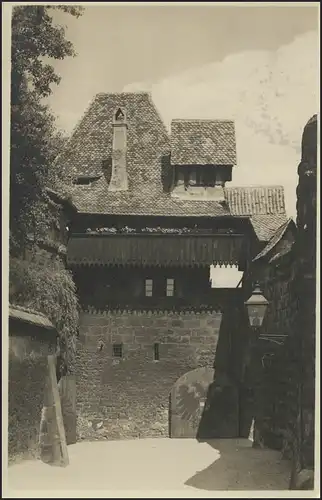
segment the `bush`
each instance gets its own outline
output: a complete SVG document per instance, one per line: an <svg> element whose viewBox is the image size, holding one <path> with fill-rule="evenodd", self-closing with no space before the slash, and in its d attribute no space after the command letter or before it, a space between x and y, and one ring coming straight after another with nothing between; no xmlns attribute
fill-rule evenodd
<svg viewBox="0 0 322 500"><path fill-rule="evenodd" d="M60 354L68 374L74 371L76 347L76 340L78 329L78 302L76 294L76 288L70 272L63 268L57 269L57 263L49 261L46 267L41 267L29 261L13 258L10 260L9 283L9 300L11 304L15 304L31 310L40 312L46 315L52 322L56 328L59 335Z"/></svg>

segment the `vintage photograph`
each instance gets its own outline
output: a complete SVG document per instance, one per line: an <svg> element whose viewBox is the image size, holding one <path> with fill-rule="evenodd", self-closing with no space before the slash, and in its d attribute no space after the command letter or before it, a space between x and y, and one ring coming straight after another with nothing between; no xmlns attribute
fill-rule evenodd
<svg viewBox="0 0 322 500"><path fill-rule="evenodd" d="M3 169L4 218L9 230L3 234L3 249L9 260L3 267L3 297L3 469L8 497L26 498L41 492L44 498L140 496L217 497L290 496L303 489L314 498L319 493L320 461L317 408L319 353L315 343L319 332L318 234L319 40L319 2L213 2L205 3L145 2L46 2L3 2L2 9L7 49L3 61L3 83L8 82L3 118L7 131Z"/></svg>

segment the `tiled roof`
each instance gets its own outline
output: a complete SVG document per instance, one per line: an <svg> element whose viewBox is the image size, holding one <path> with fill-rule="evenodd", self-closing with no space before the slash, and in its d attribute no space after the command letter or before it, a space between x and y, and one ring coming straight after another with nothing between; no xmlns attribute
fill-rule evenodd
<svg viewBox="0 0 322 500"><path fill-rule="evenodd" d="M161 192L157 193L150 190L148 186L141 186L138 190L130 192L108 192L105 178L102 178L91 186L87 187L83 186L75 188L72 196L72 200L79 212L92 214L101 213L112 215L179 216L177 217L190 216L221 216L230 214L228 207L215 201L189 201L172 198L170 194Z"/></svg>
<svg viewBox="0 0 322 500"><path fill-rule="evenodd" d="M287 218L286 212L285 214L277 214L259 215L251 216L250 219L255 232L258 239L263 242L268 242L275 232L282 224L286 222Z"/></svg>
<svg viewBox="0 0 322 500"><path fill-rule="evenodd" d="M103 213L113 215L135 215L176 216L180 217L189 216L207 217L228 215L245 216L250 216L257 237L262 241L268 241L274 233L287 219L284 207L284 197L283 188L278 187L230 188L225 188L225 196L227 204L221 204L215 201L193 201L174 198L168 193L151 194L145 189L131 193L119 193L107 192L106 179L102 178L91 186L77 186L74 190L72 200L80 213ZM262 194L261 205L258 204L258 191Z"/></svg>
<svg viewBox="0 0 322 500"><path fill-rule="evenodd" d="M21 306L13 305L9 305L9 318L18 320L23 322L32 324L48 329L54 330L55 328L51 321L47 317L41 313L25 308Z"/></svg>
<svg viewBox="0 0 322 500"><path fill-rule="evenodd" d="M225 196L232 215L249 216L257 236L260 241L268 241L279 227L287 221L287 217L285 209L284 194L284 188L281 186L255 186L251 187L235 187L225 188Z"/></svg>
<svg viewBox="0 0 322 500"><path fill-rule="evenodd" d="M287 229L291 226L295 229L295 225L293 219L290 218L278 228L262 251L252 260L256 261L268 255L282 239Z"/></svg>
<svg viewBox="0 0 322 500"><path fill-rule="evenodd" d="M70 179L80 176L102 176L89 185L74 185L70 183L65 191L68 200L80 213L120 215L138 215L204 217L231 215L250 217L259 240L268 241L276 229L286 220L283 188L274 186L256 187L226 188L223 202L212 200L185 200L172 197L168 191L173 175L173 167L170 162L170 150L173 146L171 162L191 162L198 161L207 162L211 156L211 162L217 162L231 165L236 163L236 150L234 124L230 121L198 120L173 120L172 125L173 138L171 143L169 135L148 93L122 93L118 94L98 94L92 102L56 161ZM103 161L110 160L112 153L112 130L113 114L118 107L125 108L127 119L127 149L126 156L128 179L128 191L118 192L109 191L107 181L102 173ZM189 144L189 158L182 145ZM196 135L190 134L189 129L197 130ZM197 145L194 141L196 137L200 137ZM202 133L206 142L202 143L203 139Z"/></svg>
<svg viewBox="0 0 322 500"><path fill-rule="evenodd" d="M82 175L102 174L102 162L112 156L112 125L113 115L117 107L125 107L128 125L126 157L129 189L125 192L110 192L104 175L89 186L69 185L68 190L72 202L80 212L91 213L104 213L122 215L137 215L212 216L229 214L228 208L215 201L209 202L185 201L171 198L170 194L166 192L165 184L171 180L172 172L170 161L170 137L148 93L123 93L119 94L98 94L80 121L70 139L56 161L70 178Z"/></svg>
<svg viewBox="0 0 322 500"><path fill-rule="evenodd" d="M225 189L226 193L226 197L232 214L237 215L247 215L252 216L256 215L285 214L284 189L282 186L252 186L250 187L230 187Z"/></svg>
<svg viewBox="0 0 322 500"><path fill-rule="evenodd" d="M236 151L235 128L233 121L223 120L173 120L171 124L171 163L174 165L236 165Z"/></svg>
<svg viewBox="0 0 322 500"><path fill-rule="evenodd" d="M73 178L77 176L102 174L102 162L112 157L113 115L118 107L124 108L126 112L128 128L127 137L127 158L129 185L129 189L136 187L142 183L149 184L151 189L160 182L161 174L161 159L170 153L170 139L165 126L149 94L145 93L102 93L96 95L73 132L71 137L63 149L62 153L56 158L56 162L69 177Z"/></svg>

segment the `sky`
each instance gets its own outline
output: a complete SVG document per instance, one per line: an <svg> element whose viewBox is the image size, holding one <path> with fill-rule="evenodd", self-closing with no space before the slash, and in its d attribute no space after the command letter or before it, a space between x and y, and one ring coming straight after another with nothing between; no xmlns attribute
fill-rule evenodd
<svg viewBox="0 0 322 500"><path fill-rule="evenodd" d="M319 58L318 6L274 5L249 6L217 5L126 5L110 6L102 3L98 6L86 6L83 16L79 20L59 12L54 20L65 25L67 38L72 41L78 56L54 63L55 68L62 78L60 85L53 88L53 93L49 100L60 127L70 133L97 92L149 91L167 126L175 118L193 118L234 119L236 128L237 163L230 186L267 184L284 185L288 215L295 217L297 167L300 160L300 147L303 128L310 117L318 112Z"/></svg>

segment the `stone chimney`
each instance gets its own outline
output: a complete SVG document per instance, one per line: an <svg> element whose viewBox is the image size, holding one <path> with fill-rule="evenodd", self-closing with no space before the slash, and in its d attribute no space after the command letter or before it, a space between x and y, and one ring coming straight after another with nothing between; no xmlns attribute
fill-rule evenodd
<svg viewBox="0 0 322 500"><path fill-rule="evenodd" d="M115 113L113 119L113 133L112 156L112 167L111 178L109 186L109 191L126 191L128 188L128 183L126 161L127 137L127 123L125 110L118 108Z"/></svg>

